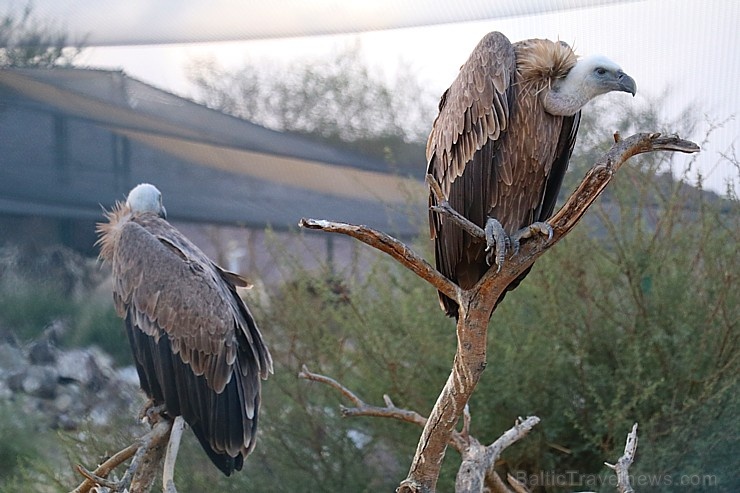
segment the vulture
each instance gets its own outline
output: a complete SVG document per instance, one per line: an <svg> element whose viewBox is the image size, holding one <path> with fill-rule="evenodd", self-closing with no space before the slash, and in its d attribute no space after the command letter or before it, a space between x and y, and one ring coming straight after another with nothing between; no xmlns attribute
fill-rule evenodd
<svg viewBox="0 0 740 493"><path fill-rule="evenodd" d="M442 97L426 148L427 172L439 185L449 205L472 222L487 230L487 242L474 238L447 217L430 210L429 215L431 237L434 241L436 266L441 273L464 289L470 289L482 278L493 262L501 266L508 249L517 250L519 239L542 233L552 235L552 229L545 222L552 214L574 145L582 107L595 97L615 90L636 94L636 82L607 57L595 56L578 59L568 44L542 39L533 39L512 43L502 33L492 32L483 37ZM448 316L458 317L458 307L455 301L439 293L440 303ZM528 271L507 286L507 291L516 288ZM438 205L433 193L429 193L429 207Z"/></svg>
<svg viewBox="0 0 740 493"><path fill-rule="evenodd" d="M207 258L205 254L167 221L160 191L153 185L141 184L131 190L125 203L118 202L106 215L108 223L98 223L100 258L111 265L113 280L113 295L116 311L124 320L141 386L153 406L163 406L164 414L171 418L182 416L213 463L226 475L242 468L245 457L254 449L260 403L261 381L272 372L272 358L251 313L237 293L237 287L246 287L249 283L237 274L224 270Z"/></svg>

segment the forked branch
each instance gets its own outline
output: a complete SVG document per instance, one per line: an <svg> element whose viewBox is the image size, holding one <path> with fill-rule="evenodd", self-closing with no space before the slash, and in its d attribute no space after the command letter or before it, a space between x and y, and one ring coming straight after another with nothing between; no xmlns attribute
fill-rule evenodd
<svg viewBox="0 0 740 493"><path fill-rule="evenodd" d="M111 491L132 491L145 492L150 490L165 454L172 428L173 422L167 419L161 419L152 426L151 430L132 444L113 455L93 471L89 471L80 465L76 465L75 470L86 479L70 493L87 493L98 490L98 486L104 487ZM117 481L108 479L109 475L119 466L130 459L132 459L121 479ZM171 489L167 490L168 493L176 493L173 484ZM178 454L175 447L174 455ZM179 442L173 446L179 446Z"/></svg>
<svg viewBox="0 0 740 493"><path fill-rule="evenodd" d="M638 424L634 423L631 431L627 436L623 455L619 459L616 464L612 464L605 462L606 466L615 471L617 478L617 489L619 493L635 493L630 483L629 472L629 468L633 462L637 447L638 438L637 433Z"/></svg>
<svg viewBox="0 0 740 493"><path fill-rule="evenodd" d="M643 153L662 151L693 153L699 150L697 144L672 136L662 136L657 133L641 133L622 140L615 136L615 144L588 172L581 183L559 211L548 221L554 230L552 240L536 238L523 243L517 255L508 259L500 270L490 269L475 287L464 291L448 280L404 244L384 234L366 227L311 219L302 219L299 226L349 235L391 256L446 295L459 302L459 315L457 329L458 342L452 371L433 408L423 430L407 477L398 488L399 493L434 492L446 448L450 442L458 420L475 388L486 365L488 322L498 300L509 284L531 266L538 257L569 233L609 183L620 166L632 156ZM453 213L438 211L454 217Z"/></svg>

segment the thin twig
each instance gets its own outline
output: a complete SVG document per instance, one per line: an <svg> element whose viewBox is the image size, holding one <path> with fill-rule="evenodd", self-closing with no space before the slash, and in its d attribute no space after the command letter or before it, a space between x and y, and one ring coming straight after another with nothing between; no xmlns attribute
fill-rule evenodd
<svg viewBox="0 0 740 493"><path fill-rule="evenodd" d="M141 442L137 441L118 452L109 458L90 473L96 478L106 478L110 473L114 469L127 460L134 456L140 446ZM88 493L96 484L95 480L86 474L87 470L80 465L76 465L75 470L86 478L78 487L74 489L71 493Z"/></svg>
<svg viewBox="0 0 740 493"><path fill-rule="evenodd" d="M109 458L92 472L79 465L74 468L78 473L85 477L84 481L70 493L89 493L95 486L100 485L116 491L122 491L127 489L138 469L146 453L152 445L157 443L168 433L171 424L170 420L161 420L152 427L146 434L139 438L132 444L126 447ZM107 479L108 475L117 467L133 457L122 478L118 481L111 481Z"/></svg>
<svg viewBox="0 0 740 493"><path fill-rule="evenodd" d="M470 435L470 427L472 419L468 403L466 404L463 411L463 426L461 432L462 436L467 439Z"/></svg>
<svg viewBox="0 0 740 493"><path fill-rule="evenodd" d="M491 492L496 493L514 493L509 487L501 478L496 471L486 471L485 481Z"/></svg>
<svg viewBox="0 0 740 493"><path fill-rule="evenodd" d="M507 480L509 484L515 493L530 493L529 489L527 488L525 484L519 481L513 476L511 474L507 474Z"/></svg>
<svg viewBox="0 0 740 493"><path fill-rule="evenodd" d="M418 413L413 411L396 407L390 398L387 394L383 396L386 407L371 406L366 403L354 393L346 387L332 378L309 371L306 365L303 365L298 377L304 379L325 384L337 390L352 403L354 407L349 407L341 406L340 409L343 417L352 417L367 416L389 418L415 424L421 427L425 426L427 419ZM467 439L460 433L456 431L450 436L450 445L461 454L467 445Z"/></svg>
<svg viewBox="0 0 740 493"><path fill-rule="evenodd" d="M75 470L93 484L93 485L102 486L109 489L113 491L119 491L119 481L110 481L105 478L98 476L94 473L89 471L79 464L75 466Z"/></svg>

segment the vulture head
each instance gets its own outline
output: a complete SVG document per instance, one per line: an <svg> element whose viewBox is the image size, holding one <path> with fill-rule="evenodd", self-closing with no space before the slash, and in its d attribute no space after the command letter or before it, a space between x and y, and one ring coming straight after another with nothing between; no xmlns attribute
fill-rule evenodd
<svg viewBox="0 0 740 493"><path fill-rule="evenodd" d="M153 185L144 183L138 185L129 192L126 203L132 213L144 213L148 212L157 214L161 218L166 219L166 210L163 205L161 192Z"/></svg>
<svg viewBox="0 0 740 493"><path fill-rule="evenodd" d="M616 63L601 55L596 55L579 59L566 76L554 83L552 89L544 94L544 103L546 111L551 114L561 116L571 116L577 113L588 102L598 96L613 91L627 92L635 96L637 88L636 83L633 78L626 74Z"/></svg>

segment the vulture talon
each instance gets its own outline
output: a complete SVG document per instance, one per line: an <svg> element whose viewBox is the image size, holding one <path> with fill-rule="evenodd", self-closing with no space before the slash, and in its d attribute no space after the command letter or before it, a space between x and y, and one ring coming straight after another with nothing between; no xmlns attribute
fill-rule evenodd
<svg viewBox="0 0 740 493"><path fill-rule="evenodd" d="M142 407L138 415L138 419L141 421L147 420L149 423L153 424L152 419L154 414L160 414L164 409L164 405L156 405L155 400L149 397Z"/></svg>
<svg viewBox="0 0 740 493"><path fill-rule="evenodd" d="M511 240L501 224L496 218L488 217L484 230L486 239L486 260L489 266L495 263L497 266L497 273L501 269L507 253L511 247Z"/></svg>
<svg viewBox="0 0 740 493"><path fill-rule="evenodd" d="M553 238L553 229L547 222L536 222L521 229L512 235L511 237L514 244L514 250L515 254L518 253L521 240L534 237L537 234L546 235L548 242Z"/></svg>

